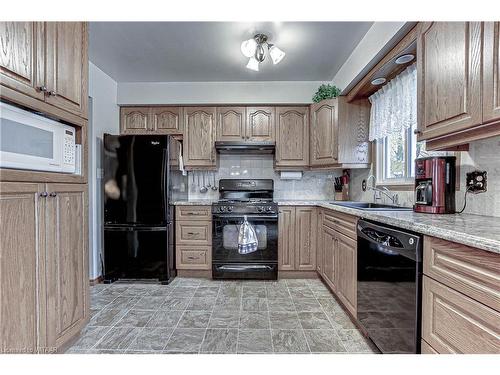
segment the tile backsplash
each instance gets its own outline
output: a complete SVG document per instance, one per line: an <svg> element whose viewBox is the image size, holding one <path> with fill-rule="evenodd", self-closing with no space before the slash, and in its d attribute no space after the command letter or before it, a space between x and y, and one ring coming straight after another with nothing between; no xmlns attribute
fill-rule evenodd
<svg viewBox="0 0 500 375"><path fill-rule="evenodd" d="M465 189L466 173L475 170L486 170L488 175L487 188L487 192L479 194L468 194L467 201L467 206L464 213L492 216L500 217L500 137L491 138L471 143L468 152L461 152L460 159L460 190L456 192L456 209L461 210L464 203L464 195ZM372 174L372 169L361 169L351 171L351 196L353 200L373 202L373 192L369 191L363 192L361 188L362 181ZM413 191L396 191L399 196L399 201L402 206L412 206L414 202L414 196ZM389 203L385 197L382 198L385 203Z"/></svg>
<svg viewBox="0 0 500 375"><path fill-rule="evenodd" d="M341 171L309 171L303 172L301 180L282 180L280 177L280 172L273 169L273 156L269 155L219 155L219 166L218 171L210 172L204 172L198 171L189 173L188 179L189 183L189 199L207 199L218 200L218 191L214 191L210 189L205 193L200 193L200 185L203 185L203 175L206 183L214 184L214 173L217 184L219 179L236 179L251 178L274 179L274 195L275 199L301 199L324 200L333 200L334 195L333 182L333 177L341 175Z"/></svg>

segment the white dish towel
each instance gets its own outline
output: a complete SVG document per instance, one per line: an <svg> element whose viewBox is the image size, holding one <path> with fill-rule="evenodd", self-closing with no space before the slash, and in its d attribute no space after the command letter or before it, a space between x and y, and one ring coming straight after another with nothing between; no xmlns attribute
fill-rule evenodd
<svg viewBox="0 0 500 375"><path fill-rule="evenodd" d="M251 253L257 251L258 246L258 242L256 232L254 228L248 221L246 216L244 216L244 220L240 227L239 231L238 240L238 254L246 254Z"/></svg>

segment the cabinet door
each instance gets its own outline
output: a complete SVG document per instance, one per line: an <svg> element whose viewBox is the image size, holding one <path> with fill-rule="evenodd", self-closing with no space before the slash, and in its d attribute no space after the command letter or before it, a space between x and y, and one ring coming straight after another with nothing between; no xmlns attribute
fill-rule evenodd
<svg viewBox="0 0 500 375"><path fill-rule="evenodd" d="M483 77L483 122L490 122L500 119L500 22L486 22L484 25L484 38Z"/></svg>
<svg viewBox="0 0 500 375"><path fill-rule="evenodd" d="M296 206L295 231L296 238L295 240L296 270L305 270L312 271L316 270L316 238L317 218L316 209L313 207L306 207Z"/></svg>
<svg viewBox="0 0 500 375"><path fill-rule="evenodd" d="M45 24L46 32L46 84L48 91L46 97L46 101L55 106L81 116L87 118L87 105L88 97L87 88L88 84L87 25L85 22L48 22Z"/></svg>
<svg viewBox="0 0 500 375"><path fill-rule="evenodd" d="M424 275L423 280L422 303L422 338L440 353L489 354L500 354L500 313Z"/></svg>
<svg viewBox="0 0 500 375"><path fill-rule="evenodd" d="M276 167L309 167L309 111L307 107L278 107L276 110L277 123L276 124Z"/></svg>
<svg viewBox="0 0 500 375"><path fill-rule="evenodd" d="M151 130L156 134L182 134L183 129L182 118L182 107L152 107L150 112L151 114Z"/></svg>
<svg viewBox="0 0 500 375"><path fill-rule="evenodd" d="M246 139L246 111L245 107L217 107L217 141L240 141Z"/></svg>
<svg viewBox="0 0 500 375"><path fill-rule="evenodd" d="M337 131L338 127L337 120L337 99L325 100L319 103L312 104L310 108L310 126L311 130L310 139L310 165L313 167L317 166L319 167L327 165L336 164L338 160L337 152L338 148L338 142Z"/></svg>
<svg viewBox="0 0 500 375"><path fill-rule="evenodd" d="M356 317L357 305L357 245L356 241L338 232L336 233L337 241L336 272L336 279L337 295L347 308L352 315Z"/></svg>
<svg viewBox="0 0 500 375"><path fill-rule="evenodd" d="M329 227L323 226L322 237L323 259L322 274L323 278L331 288L334 292L336 288L335 281L336 283L335 272L335 263L337 240L335 235L335 231Z"/></svg>
<svg viewBox="0 0 500 375"><path fill-rule="evenodd" d="M38 196L42 191L43 185L28 183L18 183L0 182L0 318L0 353L36 353L37 343L37 265L41 251L43 247L44 215L43 216L44 200Z"/></svg>
<svg viewBox="0 0 500 375"><path fill-rule="evenodd" d="M37 99L44 100L45 93L42 89L44 82L43 72L44 68L44 24L35 22L0 22L0 70L1 84L8 87Z"/></svg>
<svg viewBox="0 0 500 375"><path fill-rule="evenodd" d="M418 45L417 67L419 112L418 117L420 135L419 139L429 139L439 137L470 128L482 122L481 88L482 24L478 22L431 22L433 23L421 23L417 41Z"/></svg>
<svg viewBox="0 0 500 375"><path fill-rule="evenodd" d="M184 164L188 167L216 167L215 148L215 141L216 107L186 107L184 110L184 122L186 129L184 136Z"/></svg>
<svg viewBox="0 0 500 375"><path fill-rule="evenodd" d="M317 209L317 227L315 230L316 237L317 239L316 244L317 242L316 251L316 269L319 274L322 275L323 273L322 266L323 268L323 239L322 241L323 235L323 214L321 209Z"/></svg>
<svg viewBox="0 0 500 375"><path fill-rule="evenodd" d="M120 124L121 128L120 133L123 134L148 134L151 128L151 124L150 107L122 107L120 116L121 116Z"/></svg>
<svg viewBox="0 0 500 375"><path fill-rule="evenodd" d="M47 281L45 286L47 303L47 314L46 318L47 330L47 346L59 348L74 336L87 321L89 304L88 299L89 282L88 271L87 228L87 185L79 184L47 184L46 189L49 193L47 200L47 234L46 273Z"/></svg>
<svg viewBox="0 0 500 375"><path fill-rule="evenodd" d="M247 121L246 136L249 141L274 141L275 137L275 107L247 107Z"/></svg>
<svg viewBox="0 0 500 375"><path fill-rule="evenodd" d="M295 214L295 207L280 207L279 212L279 219L278 226L279 230L278 245L278 269L284 271L296 270L295 265Z"/></svg>

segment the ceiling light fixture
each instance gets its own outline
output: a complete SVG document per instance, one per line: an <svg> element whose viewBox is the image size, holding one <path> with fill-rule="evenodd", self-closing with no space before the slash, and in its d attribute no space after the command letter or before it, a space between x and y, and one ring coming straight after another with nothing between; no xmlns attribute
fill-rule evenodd
<svg viewBox="0 0 500 375"><path fill-rule="evenodd" d="M267 51L271 58L273 64L277 64L285 57L286 53L274 45L268 43L268 36L264 34L256 34L253 38L243 41L241 45L241 51L245 57L250 58L246 66L247 68L255 71L259 71L259 64L265 60L266 54L266 49L263 47L267 47Z"/></svg>
<svg viewBox="0 0 500 375"><path fill-rule="evenodd" d="M412 54L404 54L406 55L399 56L395 61L396 64L400 65L408 63L412 61L416 57Z"/></svg>

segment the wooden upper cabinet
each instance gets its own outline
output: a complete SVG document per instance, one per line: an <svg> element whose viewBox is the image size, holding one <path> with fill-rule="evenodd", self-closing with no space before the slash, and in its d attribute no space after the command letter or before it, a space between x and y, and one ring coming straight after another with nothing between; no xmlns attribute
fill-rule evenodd
<svg viewBox="0 0 500 375"><path fill-rule="evenodd" d="M246 111L246 107L217 107L217 141L241 141L246 139L246 123L247 125Z"/></svg>
<svg viewBox="0 0 500 375"><path fill-rule="evenodd" d="M60 108L81 116L87 118L87 107L88 95L87 91L88 81L88 65L87 46L88 42L87 33L87 24L83 22L48 22L45 24L46 32L46 80L47 92L46 101L51 104Z"/></svg>
<svg viewBox="0 0 500 375"><path fill-rule="evenodd" d="M419 140L440 137L470 128L482 122L481 88L482 84L481 72L483 28L481 22L432 22L430 23L421 23L417 41L418 96L419 108L418 118Z"/></svg>
<svg viewBox="0 0 500 375"><path fill-rule="evenodd" d="M357 245L356 241L336 231L337 244L336 269L336 292L338 297L353 316L356 316L357 310Z"/></svg>
<svg viewBox="0 0 500 375"><path fill-rule="evenodd" d="M246 107L247 116L246 139L252 141L275 141L275 107Z"/></svg>
<svg viewBox="0 0 500 375"><path fill-rule="evenodd" d="M45 287L47 304L46 320L47 324L46 343L48 347L61 347L79 331L86 322L89 313L88 286L87 218L87 186L80 184L47 184L46 189L49 194L47 198L47 228L50 228L47 233L46 271L47 279Z"/></svg>
<svg viewBox="0 0 500 375"><path fill-rule="evenodd" d="M483 73L484 77L483 86L483 122L492 122L500 119L500 22L486 22L484 25L484 40Z"/></svg>
<svg viewBox="0 0 500 375"><path fill-rule="evenodd" d="M151 118L150 122L151 130L155 134L175 134L175 135L183 133L183 126L182 107L151 107Z"/></svg>
<svg viewBox="0 0 500 375"><path fill-rule="evenodd" d="M44 52L45 48L44 41L44 24L37 22L0 22L0 80L1 84L8 87L37 99L44 100L45 93L41 89L44 85Z"/></svg>
<svg viewBox="0 0 500 375"><path fill-rule="evenodd" d="M338 162L337 150L338 148L337 129L337 99L325 100L319 103L312 104L310 108L310 163L311 167L335 164Z"/></svg>
<svg viewBox="0 0 500 375"><path fill-rule="evenodd" d="M184 122L185 126L184 139L184 165L187 167L203 167L216 168L215 148L216 120L216 107L186 107L184 110Z"/></svg>
<svg viewBox="0 0 500 375"><path fill-rule="evenodd" d="M306 107L276 107L276 147L275 166L279 168L285 168L289 167L294 168L298 167L307 168L309 165L309 109Z"/></svg>
<svg viewBox="0 0 500 375"><path fill-rule="evenodd" d="M37 317L36 312L38 308L37 299L37 264L43 248L43 233L45 229L43 209L39 195L43 190L43 184L0 182L0 253L0 353L35 353L37 345Z"/></svg>
<svg viewBox="0 0 500 375"><path fill-rule="evenodd" d="M307 207L297 206L295 214L295 269L301 271L312 271L316 270L316 241L317 219L317 213L315 207Z"/></svg>
<svg viewBox="0 0 500 375"><path fill-rule="evenodd" d="M88 47L87 22L2 22L0 26L0 38L1 46L0 50L1 84L14 90L45 102L53 106L83 118L88 118ZM14 101L25 103L15 96ZM10 93L3 94L8 100ZM60 112L55 112L56 117L60 117ZM50 107L44 110L50 114Z"/></svg>
<svg viewBox="0 0 500 375"><path fill-rule="evenodd" d="M295 249L296 245L295 240L295 232L296 228L295 221L296 216L295 207L289 206L279 208L279 215L278 230L279 234L278 243L278 269L282 271L290 271L295 270Z"/></svg>
<svg viewBox="0 0 500 375"><path fill-rule="evenodd" d="M122 107L120 111L121 113L121 134L144 134L150 131L151 127L150 107Z"/></svg>

